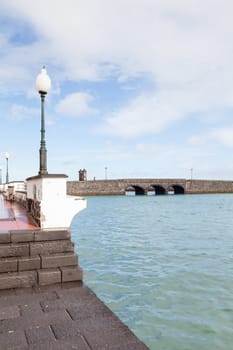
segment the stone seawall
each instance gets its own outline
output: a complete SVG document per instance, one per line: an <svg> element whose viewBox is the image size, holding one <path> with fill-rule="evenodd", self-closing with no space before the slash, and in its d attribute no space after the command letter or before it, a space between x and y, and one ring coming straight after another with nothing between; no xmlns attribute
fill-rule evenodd
<svg viewBox="0 0 233 350"><path fill-rule="evenodd" d="M212 193L233 193L233 181L213 180L187 180L186 183L186 193L191 193L196 194L201 193L205 194Z"/></svg>
<svg viewBox="0 0 233 350"><path fill-rule="evenodd" d="M67 184L67 194L70 195L77 195L82 196L91 195L89 196L98 195L124 195L125 193L124 186L123 188L121 182L115 180L96 180L94 181L68 181Z"/></svg>
<svg viewBox="0 0 233 350"><path fill-rule="evenodd" d="M34 231L29 230L21 231L0 231L0 289L21 288L48 285L56 283L61 283L77 281L82 281L83 274L81 269L78 264L78 257L74 251L74 245L71 239L71 234L69 230L51 231L40 231L39 229Z"/></svg>
<svg viewBox="0 0 233 350"><path fill-rule="evenodd" d="M67 181L67 193L70 195L89 196L98 195L125 195L126 192L135 190L136 194L146 194L150 191L153 191L157 194L166 194L173 190L175 194L187 193L185 194L224 193L233 193L233 181L219 180L197 180L175 179L122 179L118 180L103 180L81 181Z"/></svg>

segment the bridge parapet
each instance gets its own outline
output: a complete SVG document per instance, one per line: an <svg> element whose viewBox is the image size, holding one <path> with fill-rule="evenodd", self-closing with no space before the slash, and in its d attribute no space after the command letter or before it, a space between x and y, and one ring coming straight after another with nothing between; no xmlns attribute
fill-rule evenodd
<svg viewBox="0 0 233 350"><path fill-rule="evenodd" d="M233 181L217 180L188 180L180 178L168 179L155 179L152 178L148 179L127 179L105 180L77 181L67 181L67 194L72 195L86 196L90 195L125 195L126 191L132 189L136 190L136 194L146 194L150 191L155 191L155 194L166 194L172 191L176 194L181 194L208 193L233 193Z"/></svg>
<svg viewBox="0 0 233 350"><path fill-rule="evenodd" d="M186 193L193 194L202 194L207 193L205 194L212 193L233 193L233 181L225 180L186 180Z"/></svg>

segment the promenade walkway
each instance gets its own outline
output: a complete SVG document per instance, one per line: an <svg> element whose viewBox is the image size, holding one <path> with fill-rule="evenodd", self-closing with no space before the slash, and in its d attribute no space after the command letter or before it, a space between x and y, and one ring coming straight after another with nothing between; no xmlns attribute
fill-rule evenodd
<svg viewBox="0 0 233 350"><path fill-rule="evenodd" d="M3 198L3 195L0 194L0 231L9 230L25 230L29 229L31 230L39 228L35 225L35 224L32 219L28 214L25 208L24 208L17 203L13 201L8 201Z"/></svg>
<svg viewBox="0 0 233 350"><path fill-rule="evenodd" d="M28 242L28 237L32 237L31 230L40 229L33 224L25 209L16 203L5 201L0 194L0 246L1 250L0 261L0 350L69 350L73 349L82 350L144 350L148 349L116 315L82 282L66 282L44 286L37 284L32 287L24 288L5 289L3 282L10 278L17 279L21 278L22 285L28 273L36 274L35 266L29 264L30 259L37 258L28 256L26 258L12 253L20 250L20 244L24 246L28 244L32 247L46 245L59 247L61 243L52 241ZM21 262L20 258L26 261L28 271L23 271L19 269ZM47 269L47 274L53 276L53 272L60 269ZM12 265L18 260L16 267L21 271L12 270ZM44 232L37 231L41 238ZM40 267L36 267L41 272L45 271ZM19 241L16 240L19 233ZM54 257L50 252L50 257ZM38 257L43 260L43 256Z"/></svg>
<svg viewBox="0 0 233 350"><path fill-rule="evenodd" d="M71 349L84 350L144 350L148 349L130 330L127 326L122 323L96 296L89 288L81 283L76 282L34 289L29 288L21 290L12 290L0 291L0 348L6 350L67 350Z"/></svg>

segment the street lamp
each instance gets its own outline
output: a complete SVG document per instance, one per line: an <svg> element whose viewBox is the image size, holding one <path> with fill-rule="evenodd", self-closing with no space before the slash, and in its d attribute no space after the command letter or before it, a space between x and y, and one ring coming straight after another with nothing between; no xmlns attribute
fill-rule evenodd
<svg viewBox="0 0 233 350"><path fill-rule="evenodd" d="M37 76L36 81L36 88L41 97L41 137L39 155L40 153L40 168L38 173L41 175L48 174L47 167L47 154L45 138L45 129L44 108L44 102L46 94L48 93L51 87L51 82L50 78L47 74L45 67L43 67L40 74Z"/></svg>
<svg viewBox="0 0 233 350"><path fill-rule="evenodd" d="M9 181L9 180L8 165L9 153L7 152L5 152L6 166L6 185Z"/></svg>
<svg viewBox="0 0 233 350"><path fill-rule="evenodd" d="M192 181L193 177L193 168L191 168L190 171L190 178Z"/></svg>

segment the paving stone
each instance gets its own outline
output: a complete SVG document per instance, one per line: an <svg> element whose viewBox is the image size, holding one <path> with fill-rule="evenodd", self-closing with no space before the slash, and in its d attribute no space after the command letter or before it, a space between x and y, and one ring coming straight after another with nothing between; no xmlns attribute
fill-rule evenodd
<svg viewBox="0 0 233 350"><path fill-rule="evenodd" d="M22 350L92 350L85 341L82 337L78 336L69 340L49 341L47 341L42 344L38 344L29 346L27 349L19 349Z"/></svg>
<svg viewBox="0 0 233 350"><path fill-rule="evenodd" d="M2 307L0 310L0 320L4 320L9 319L16 318L20 317L20 310L18 306L9 306L5 307Z"/></svg>
<svg viewBox="0 0 233 350"><path fill-rule="evenodd" d="M80 290L81 289L85 289L85 286L82 281L71 281L73 282L68 282L62 285L61 284L61 289L64 290L72 290L76 289ZM78 288L81 287L83 288ZM86 292L85 293L86 295Z"/></svg>
<svg viewBox="0 0 233 350"><path fill-rule="evenodd" d="M43 317L43 311L39 302L27 303L27 300L24 301L26 302L19 305L19 306L21 313L22 317L33 318L36 314L38 318L41 317L39 318Z"/></svg>
<svg viewBox="0 0 233 350"><path fill-rule="evenodd" d="M91 318L95 318L100 316L109 315L115 315L111 313L111 312L100 300L96 299L87 300L71 305L67 307L67 311L72 319L75 320L79 320Z"/></svg>
<svg viewBox="0 0 233 350"><path fill-rule="evenodd" d="M32 313L19 317L21 318L9 319L0 322L0 334L5 333L9 331L14 331L27 329L32 327L50 325L56 321L54 320L60 320L58 321L65 324L71 320L69 315L68 314L65 310L58 310L53 312L47 313L41 312L43 313Z"/></svg>
<svg viewBox="0 0 233 350"><path fill-rule="evenodd" d="M131 332L127 326L121 324L120 321L116 322L112 322L110 317L104 318L98 318L98 321L90 320L84 320L78 324L81 332L85 337L88 341L88 344L94 349L110 349L115 346L121 347L127 345L131 343L135 343L135 335ZM145 344L143 349L147 349ZM101 336L99 334L101 328Z"/></svg>
<svg viewBox="0 0 233 350"><path fill-rule="evenodd" d="M81 282L77 281L79 282L67 282L63 284L61 289L57 290L58 297L65 303L67 310L70 306L70 308L80 307L83 305L87 306L88 304L97 302L97 304L102 303L92 291L86 286ZM73 287L69 287L71 285L75 284L74 285Z"/></svg>
<svg viewBox="0 0 233 350"><path fill-rule="evenodd" d="M87 295L82 298L78 299L70 294L65 297L61 297L56 300L47 300L40 302L43 312L50 312L56 310L66 309L68 313L73 320L78 320L81 318L95 317L95 313L97 314L101 313L101 316L107 312L111 312L99 299L91 297ZM91 308L88 305L92 303L93 304Z"/></svg>
<svg viewBox="0 0 233 350"><path fill-rule="evenodd" d="M16 305L32 305L42 302L40 301L52 300L50 301L55 300L59 298L58 293L57 295L57 290L60 285L61 284L54 286L55 285L49 286L44 286L40 288L37 288L37 286L33 287L22 288L16 289L0 290L0 308L2 307ZM54 290L45 287L52 287L56 289Z"/></svg>
<svg viewBox="0 0 233 350"><path fill-rule="evenodd" d="M110 332L113 330L121 329L122 333L127 332L129 331L128 327L122 323L120 321L117 316L112 313L113 314L100 315L99 313L98 317L88 318L84 318L81 320L74 321L79 325L80 332L82 333L86 332L90 333L94 332L94 333L98 331L98 329L102 329L102 332Z"/></svg>
<svg viewBox="0 0 233 350"><path fill-rule="evenodd" d="M51 341L55 340L55 338L50 326L45 326L42 325L33 327L30 328L25 330L26 337L29 345L34 344L43 343L46 341Z"/></svg>
<svg viewBox="0 0 233 350"><path fill-rule="evenodd" d="M0 320L0 349L7 350L67 350L71 349L88 350L144 350L148 349L104 304L96 296L89 288L82 283L67 283L67 287L61 288L61 284L50 286L32 288L26 289L22 292L17 294L14 290L10 289L8 295L0 295L0 308L9 318ZM46 304L51 309L46 313ZM69 308L69 313L65 310ZM74 319L71 319L71 313Z"/></svg>
<svg viewBox="0 0 233 350"><path fill-rule="evenodd" d="M40 302L41 307L44 313L45 312L49 312L57 310L65 310L66 308L65 304L64 304L63 300L57 299L59 300L48 301L50 300Z"/></svg>
<svg viewBox="0 0 233 350"><path fill-rule="evenodd" d="M18 350L23 348L21 347L27 346L27 343L24 331L20 331L16 330L17 331L11 331L1 334L0 335L0 339L1 349L6 350Z"/></svg>
<svg viewBox="0 0 233 350"><path fill-rule="evenodd" d="M80 300L80 299L88 297L97 298L94 292L81 281L76 281L74 282L70 282L63 284L61 289L56 291L58 292L57 293L60 298L65 297L71 298L75 300Z"/></svg>
<svg viewBox="0 0 233 350"><path fill-rule="evenodd" d="M6 299L8 300L9 299L9 295L15 295L15 289L10 289L6 290L0 290L0 307L1 307L2 301L3 303L5 298L3 297L7 297Z"/></svg>
<svg viewBox="0 0 233 350"><path fill-rule="evenodd" d="M144 350L148 349L145 345L145 344L138 340L139 341L132 342L125 344L118 345L114 346L111 344L108 348L108 349L115 350Z"/></svg>
<svg viewBox="0 0 233 350"><path fill-rule="evenodd" d="M51 325L51 327L57 339L61 339L70 338L76 336L81 336L81 333L77 323L74 321L70 320L65 323L61 322L53 322Z"/></svg>
<svg viewBox="0 0 233 350"><path fill-rule="evenodd" d="M25 295L33 295L34 291L33 287L29 287L25 288L22 288L13 290L15 291L15 295L19 296L22 295L25 297Z"/></svg>
<svg viewBox="0 0 233 350"><path fill-rule="evenodd" d="M60 283L56 284L43 286L36 285L34 288L35 297L38 293L40 300L40 301L47 300L54 300L59 298L58 293L58 292L61 288L61 284Z"/></svg>

